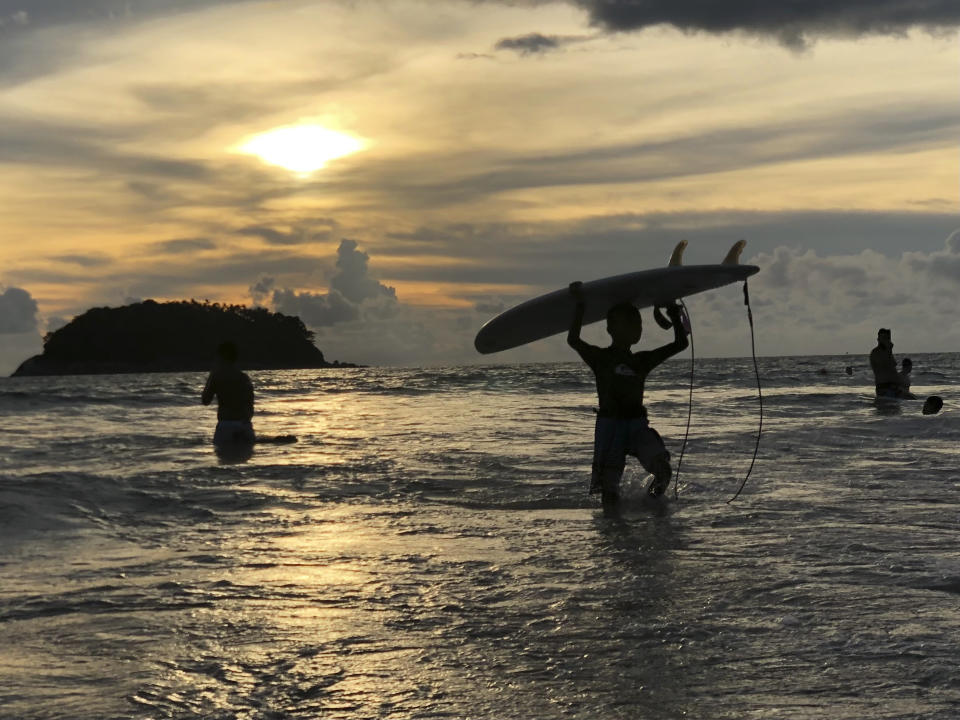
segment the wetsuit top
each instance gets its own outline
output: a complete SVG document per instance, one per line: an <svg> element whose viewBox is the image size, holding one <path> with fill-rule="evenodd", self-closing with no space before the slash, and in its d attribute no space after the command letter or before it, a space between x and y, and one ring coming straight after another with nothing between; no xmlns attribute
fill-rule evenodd
<svg viewBox="0 0 960 720"><path fill-rule="evenodd" d="M647 417L643 404L645 380L650 371L675 352L669 345L652 351L632 352L614 347L600 348L578 339L570 344L595 374L599 403L599 416L626 419Z"/></svg>
<svg viewBox="0 0 960 720"><path fill-rule="evenodd" d="M875 377L875 384L879 387L899 387L900 381L900 375L891 349L879 345L870 352L870 364Z"/></svg>
<svg viewBox="0 0 960 720"><path fill-rule="evenodd" d="M254 395L251 380L247 375L235 367L219 367L212 371L209 376L201 398L204 404L209 404L216 395L218 402L218 420L244 421L248 422L252 419L253 413Z"/></svg>

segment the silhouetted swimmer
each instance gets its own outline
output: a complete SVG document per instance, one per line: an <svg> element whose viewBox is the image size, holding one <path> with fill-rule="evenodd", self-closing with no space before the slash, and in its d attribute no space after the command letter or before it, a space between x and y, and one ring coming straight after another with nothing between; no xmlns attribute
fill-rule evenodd
<svg viewBox="0 0 960 720"><path fill-rule="evenodd" d="M892 352L893 346L890 329L880 328L877 337L878 345L870 352L870 364L874 375L876 393L877 397L895 398L904 396L901 386L901 376Z"/></svg>
<svg viewBox="0 0 960 720"><path fill-rule="evenodd" d="M847 367L846 365L845 371L848 376L851 376L853 373L853 367L848 365Z"/></svg>
<svg viewBox="0 0 960 720"><path fill-rule="evenodd" d="M217 350L217 363L209 375L201 397L202 403L208 406L216 396L218 404L218 421L213 441L215 446L227 446L252 445L256 440L252 424L254 401L253 387L250 378L237 367L238 349L234 343L229 341L221 344Z"/></svg>
<svg viewBox="0 0 960 720"><path fill-rule="evenodd" d="M938 396L929 396L925 401L923 405L922 412L925 415L937 414L943 408L943 400Z"/></svg>
<svg viewBox="0 0 960 720"><path fill-rule="evenodd" d="M904 358L901 362L901 369L899 374L900 380L900 390L901 394L905 394L912 397L910 390L911 385L912 361L910 358Z"/></svg>
<svg viewBox="0 0 960 720"><path fill-rule="evenodd" d="M674 329L674 341L651 351L631 352L631 346L640 341L642 333L642 318L637 308L627 303L614 306L607 312L607 330L613 340L609 347L601 348L589 344L579 338L586 306L580 282L570 284L570 292L577 303L568 335L568 343L590 367L596 378L599 406L595 429L595 440L590 493L600 492L604 506L609 507L618 502L620 481L625 468L626 455L634 455L654 478L646 490L651 496L660 496L666 491L672 476L670 457L661 437L649 424L643 401L645 379L652 370L667 359L688 347L687 333L680 307L674 303L667 308L670 324L663 320L663 324Z"/></svg>

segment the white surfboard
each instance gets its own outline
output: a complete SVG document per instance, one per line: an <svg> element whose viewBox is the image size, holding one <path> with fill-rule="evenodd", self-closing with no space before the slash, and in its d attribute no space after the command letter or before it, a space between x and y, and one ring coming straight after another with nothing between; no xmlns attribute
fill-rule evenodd
<svg viewBox="0 0 960 720"><path fill-rule="evenodd" d="M624 274L583 283L582 289L586 304L584 325L604 319L608 310L616 304L628 302L640 308L667 304L677 299L744 280L759 271L759 266L739 265L739 258L746 241L737 242L720 265L682 266L682 255L687 243L683 240L676 248L667 267ZM529 300L502 313L485 324L476 335L475 348L482 354L500 352L568 331L575 308L575 302L567 287Z"/></svg>

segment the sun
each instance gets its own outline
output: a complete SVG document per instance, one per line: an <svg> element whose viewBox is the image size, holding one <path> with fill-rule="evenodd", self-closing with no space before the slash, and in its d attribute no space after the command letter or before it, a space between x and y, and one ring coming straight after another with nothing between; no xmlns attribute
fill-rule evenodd
<svg viewBox="0 0 960 720"><path fill-rule="evenodd" d="M300 175L307 175L323 168L329 161L352 154L365 148L365 142L359 138L314 124L301 124L276 128L252 136L236 147L237 152L258 156L265 163L282 167Z"/></svg>

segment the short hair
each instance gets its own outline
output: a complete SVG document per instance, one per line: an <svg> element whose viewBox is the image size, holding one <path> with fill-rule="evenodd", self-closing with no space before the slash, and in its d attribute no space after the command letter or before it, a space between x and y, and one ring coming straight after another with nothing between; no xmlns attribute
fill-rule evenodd
<svg viewBox="0 0 960 720"><path fill-rule="evenodd" d="M905 367L912 367L912 360L909 358L903 358L902 361L902 365Z"/></svg>
<svg viewBox="0 0 960 720"><path fill-rule="evenodd" d="M891 333L890 329L884 328L880 328L878 331L878 336L880 335L884 335L888 336L892 334Z"/></svg>
<svg viewBox="0 0 960 720"><path fill-rule="evenodd" d="M943 408L943 400L938 396L929 396L925 401L921 412L925 415L938 413Z"/></svg>
<svg viewBox="0 0 960 720"><path fill-rule="evenodd" d="M217 355L223 360L227 362L236 362L239 356L237 345L231 341L225 341L220 344L217 349Z"/></svg>
<svg viewBox="0 0 960 720"><path fill-rule="evenodd" d="M606 315L606 319L608 322L621 319L626 320L630 320L635 319L642 322L642 318L638 309L630 303L625 302L616 304L609 309Z"/></svg>

